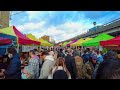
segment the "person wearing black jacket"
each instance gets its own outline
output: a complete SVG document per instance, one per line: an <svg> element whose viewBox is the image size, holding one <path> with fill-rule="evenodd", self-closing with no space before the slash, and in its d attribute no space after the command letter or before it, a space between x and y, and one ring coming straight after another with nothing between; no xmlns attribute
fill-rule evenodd
<svg viewBox="0 0 120 90"><path fill-rule="evenodd" d="M76 79L77 75L77 72L75 60L72 54L73 52L73 50L69 48L68 48L67 52L68 52L67 56L65 56L65 63L67 68L71 75L72 80L73 79Z"/></svg>

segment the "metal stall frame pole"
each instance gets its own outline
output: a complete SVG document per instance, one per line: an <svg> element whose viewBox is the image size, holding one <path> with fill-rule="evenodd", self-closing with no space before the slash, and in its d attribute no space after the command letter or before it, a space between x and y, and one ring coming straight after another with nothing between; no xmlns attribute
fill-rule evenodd
<svg viewBox="0 0 120 90"><path fill-rule="evenodd" d="M41 45L40 47L40 52L41 50Z"/></svg>
<svg viewBox="0 0 120 90"><path fill-rule="evenodd" d="M83 53L83 46L81 46L81 57Z"/></svg>
<svg viewBox="0 0 120 90"><path fill-rule="evenodd" d="M38 53L40 50L39 49L41 48L39 47L41 46L37 45Z"/></svg>
<svg viewBox="0 0 120 90"><path fill-rule="evenodd" d="M17 53L19 53L19 44L18 42L17 49Z"/></svg>
<svg viewBox="0 0 120 90"><path fill-rule="evenodd" d="M34 46L35 46L33 43L33 49L34 51Z"/></svg>
<svg viewBox="0 0 120 90"><path fill-rule="evenodd" d="M47 49L48 51L48 47L47 45Z"/></svg>
<svg viewBox="0 0 120 90"><path fill-rule="evenodd" d="M76 49L77 51L77 47L76 45Z"/></svg>
<svg viewBox="0 0 120 90"><path fill-rule="evenodd" d="M19 53L19 41L18 43L19 40L17 36L16 40L17 38L17 53Z"/></svg>

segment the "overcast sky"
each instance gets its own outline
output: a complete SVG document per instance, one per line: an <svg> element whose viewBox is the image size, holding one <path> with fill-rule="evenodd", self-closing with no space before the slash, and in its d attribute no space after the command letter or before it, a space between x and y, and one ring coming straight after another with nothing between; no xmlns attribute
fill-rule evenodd
<svg viewBox="0 0 120 90"><path fill-rule="evenodd" d="M19 31L20 31L25 34L27 34L31 33L37 37L35 38L39 38L44 35L48 35L54 37L55 41L57 42L65 40L73 37L85 32L91 28L93 27L93 22L96 21L97 23L97 25L101 25L111 21L115 19L120 18L120 11L27 11L11 16L10 25L15 25ZM12 11L12 14L20 12L21 11Z"/></svg>

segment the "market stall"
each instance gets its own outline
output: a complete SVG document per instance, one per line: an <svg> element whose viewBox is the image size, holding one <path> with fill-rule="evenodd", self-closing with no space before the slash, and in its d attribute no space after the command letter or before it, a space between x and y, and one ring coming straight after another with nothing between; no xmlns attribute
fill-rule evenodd
<svg viewBox="0 0 120 90"><path fill-rule="evenodd" d="M19 49L21 45L40 45L40 42L32 40L26 37L27 36L23 34L19 31L18 30L15 26L11 26L6 28L0 29L0 31L1 33L13 36L17 37L17 48L19 53L20 50Z"/></svg>
<svg viewBox="0 0 120 90"><path fill-rule="evenodd" d="M54 46L54 45L46 41L41 38L39 38L39 40L41 43L40 47L41 46Z"/></svg>
<svg viewBox="0 0 120 90"><path fill-rule="evenodd" d="M71 41L71 42L66 45L69 46L74 43L78 41L76 40L75 40Z"/></svg>
<svg viewBox="0 0 120 90"><path fill-rule="evenodd" d="M100 45L103 46L119 46L120 44L120 36L118 36L114 38L109 40L104 41L100 41Z"/></svg>
<svg viewBox="0 0 120 90"><path fill-rule="evenodd" d="M41 38L37 39L34 35L30 34L25 35L30 39L36 41L41 42L40 46L52 46L54 45L46 41Z"/></svg>
<svg viewBox="0 0 120 90"><path fill-rule="evenodd" d="M15 42L16 41L16 37L14 36L9 35L5 34L4 34L0 32L0 46L7 45L9 45L13 43L13 40Z"/></svg>
<svg viewBox="0 0 120 90"><path fill-rule="evenodd" d="M109 40L99 42L101 43L99 44L105 48L107 48L113 50L118 50L116 51L120 50L120 36L118 36L114 38Z"/></svg>
<svg viewBox="0 0 120 90"><path fill-rule="evenodd" d="M16 37L14 36L9 35L0 33L0 55L5 55L6 51L7 48L16 44Z"/></svg>
<svg viewBox="0 0 120 90"><path fill-rule="evenodd" d="M103 41L108 40L114 38L114 37L109 35L105 33L103 33L99 35L91 40L88 41L83 43L82 46L100 46L100 41Z"/></svg>
<svg viewBox="0 0 120 90"><path fill-rule="evenodd" d="M65 47L68 43L71 43L69 42L64 42L61 46Z"/></svg>
<svg viewBox="0 0 120 90"><path fill-rule="evenodd" d="M6 28L0 29L0 31L1 33L13 36L16 36L18 39L18 44L26 45L35 44L40 45L40 42L31 40L28 38L23 34L19 31L18 30L15 26L11 26Z"/></svg>
<svg viewBox="0 0 120 90"><path fill-rule="evenodd" d="M85 40L81 38L82 39L80 39L76 42L71 44L71 46L82 46L82 42L83 43L92 39L93 38L86 38Z"/></svg>

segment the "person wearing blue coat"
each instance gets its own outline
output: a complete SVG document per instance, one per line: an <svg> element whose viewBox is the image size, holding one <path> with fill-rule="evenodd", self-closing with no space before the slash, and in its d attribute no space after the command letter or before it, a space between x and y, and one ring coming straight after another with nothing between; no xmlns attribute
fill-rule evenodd
<svg viewBox="0 0 120 90"><path fill-rule="evenodd" d="M11 60L10 63L7 68L3 73L4 73L6 79L21 79L21 64L19 55L16 50L15 48L8 48L8 56L10 59Z"/></svg>

